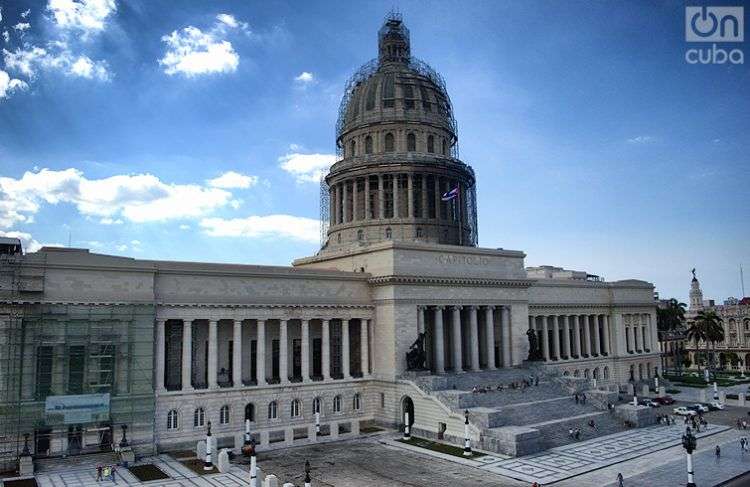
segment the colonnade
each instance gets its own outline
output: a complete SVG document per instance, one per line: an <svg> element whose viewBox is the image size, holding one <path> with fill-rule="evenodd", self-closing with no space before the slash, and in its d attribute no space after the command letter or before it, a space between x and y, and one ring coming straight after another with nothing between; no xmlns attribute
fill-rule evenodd
<svg viewBox="0 0 750 487"><path fill-rule="evenodd" d="M611 354L611 328L609 315L601 314L569 315L567 314L555 315L529 315L529 329L534 330L538 338L544 360L551 361L606 356Z"/></svg>
<svg viewBox="0 0 750 487"><path fill-rule="evenodd" d="M510 306L497 305L419 305L418 310L418 331L427 337L428 366L438 375L450 370L454 372L488 370L512 366Z"/></svg>
<svg viewBox="0 0 750 487"><path fill-rule="evenodd" d="M624 317L625 335L626 351L629 353L638 353L649 352L653 350L651 324L651 315L647 314L626 314Z"/></svg>
<svg viewBox="0 0 750 487"><path fill-rule="evenodd" d="M273 383L288 384L292 381L306 383L318 380L348 379L354 376L368 376L370 372L370 318L334 319L220 319L186 319L159 319L156 324L156 391L175 390L190 391L196 388L216 389L220 387L240 388L248 385L263 386ZM207 384L196 384L194 368L198 365L197 341L193 332L204 323L208 328L205 355ZM220 324L231 328L231 334L225 333L220 347L219 332ZM357 347L352 350L350 326L356 334ZM353 365L360 370L352 371L352 352L360 357ZM335 341L330 329L336 325ZM228 366L219 369L220 360ZM247 373L243 382L243 365ZM332 373L332 365L336 368L336 373ZM167 384L168 377L174 378Z"/></svg>
<svg viewBox="0 0 750 487"><path fill-rule="evenodd" d="M432 174L416 173L381 173L376 175L350 178L338 181L330 186L330 225L335 225L364 220L377 219L415 218L445 220L458 220L457 212L451 211L452 205L441 205L443 194L458 186L457 179ZM460 197L455 200L463 204L464 198Z"/></svg>

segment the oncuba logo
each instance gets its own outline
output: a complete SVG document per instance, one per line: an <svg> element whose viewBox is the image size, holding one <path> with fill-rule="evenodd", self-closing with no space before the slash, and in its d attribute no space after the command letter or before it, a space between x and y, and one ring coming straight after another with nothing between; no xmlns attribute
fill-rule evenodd
<svg viewBox="0 0 750 487"><path fill-rule="evenodd" d="M686 61L691 64L744 64L744 52L739 48L724 48L717 46L717 43L736 43L744 41L744 7L691 6L687 6L685 10L685 41L690 42L712 43L710 47L688 49L685 54Z"/></svg>

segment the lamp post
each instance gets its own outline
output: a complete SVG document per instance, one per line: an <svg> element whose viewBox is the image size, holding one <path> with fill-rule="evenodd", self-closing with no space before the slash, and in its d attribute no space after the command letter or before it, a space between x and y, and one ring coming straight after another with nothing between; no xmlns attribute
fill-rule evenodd
<svg viewBox="0 0 750 487"><path fill-rule="evenodd" d="M250 425L250 419L246 417L245 424L244 443L245 447L251 444Z"/></svg>
<svg viewBox="0 0 750 487"><path fill-rule="evenodd" d="M316 437L320 436L320 411L318 410L316 410L315 415L315 423L316 433Z"/></svg>
<svg viewBox="0 0 750 487"><path fill-rule="evenodd" d="M717 383L716 380L713 384L713 399L717 401L719 400L719 396Z"/></svg>
<svg viewBox="0 0 750 487"><path fill-rule="evenodd" d="M251 438L249 447L250 453L250 487L257 487L257 465L256 461L255 440Z"/></svg>
<svg viewBox="0 0 750 487"><path fill-rule="evenodd" d="M411 439L410 433L410 429L409 420L410 418L408 410L404 412L404 418L405 424L404 429L403 440L408 441Z"/></svg>
<svg viewBox="0 0 750 487"><path fill-rule="evenodd" d="M308 460L306 460L305 465L305 470L304 487L311 487L311 482L310 471L311 469L310 464Z"/></svg>
<svg viewBox="0 0 750 487"><path fill-rule="evenodd" d="M697 438L693 435L690 427L687 427L685 433L682 437L682 444L686 452L687 456L687 464L688 482L686 487L696 487L693 476L694 474L693 470L692 455L697 446Z"/></svg>
<svg viewBox="0 0 750 487"><path fill-rule="evenodd" d="M211 422L209 421L207 425L206 446L206 456L203 469L205 471L209 471L213 469L212 458L212 447Z"/></svg>
<svg viewBox="0 0 750 487"><path fill-rule="evenodd" d="M126 436L127 426L128 425L125 424L121 425L122 431L122 438L119 444L120 448L124 448L128 446L128 441Z"/></svg>
<svg viewBox="0 0 750 487"><path fill-rule="evenodd" d="M464 426L465 440L465 444L464 449L463 456L472 456L471 441L469 435L469 413L468 409L464 412L465 419Z"/></svg>

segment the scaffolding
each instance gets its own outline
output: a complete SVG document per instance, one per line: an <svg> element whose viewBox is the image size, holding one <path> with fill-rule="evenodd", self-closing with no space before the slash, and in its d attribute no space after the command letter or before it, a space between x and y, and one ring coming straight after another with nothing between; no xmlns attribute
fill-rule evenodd
<svg viewBox="0 0 750 487"><path fill-rule="evenodd" d="M122 425L126 425L129 445L142 451L153 451L155 399L153 384L153 332L155 309L154 304L53 304L13 301L0 302L0 457L0 471L16 469L17 458L24 448L26 434L30 453L37 458L107 451L122 440Z"/></svg>
<svg viewBox="0 0 750 487"><path fill-rule="evenodd" d="M330 215L329 211L330 207L330 189L328 183L326 182L325 175L322 175L320 179L319 192L320 190L320 199L319 203L320 207L320 247L322 250L326 246L328 238L327 234L330 224Z"/></svg>

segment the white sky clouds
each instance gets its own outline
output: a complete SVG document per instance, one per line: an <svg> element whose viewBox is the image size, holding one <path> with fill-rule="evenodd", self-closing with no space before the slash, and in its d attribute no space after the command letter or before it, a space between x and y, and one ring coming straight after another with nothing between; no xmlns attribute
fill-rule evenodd
<svg viewBox="0 0 750 487"><path fill-rule="evenodd" d="M641 135L633 138L628 139L627 142L631 144L648 144L656 141L655 137L647 135Z"/></svg>
<svg viewBox="0 0 750 487"><path fill-rule="evenodd" d="M290 153L278 158L281 169L293 175L298 183L303 183L307 182L318 183L322 177L336 160L335 154L312 154Z"/></svg>
<svg viewBox="0 0 750 487"><path fill-rule="evenodd" d="M29 223L44 204L71 203L82 215L101 218L103 224L116 224L124 219L134 222L151 222L185 218L195 218L204 216L217 209L229 205L232 199L231 193L222 189L205 187L193 184L166 184L151 174L119 175L101 179L87 179L81 171L72 168L60 171L46 169L36 172L27 172L19 179L0 177L0 228L8 228L17 223Z"/></svg>
<svg viewBox="0 0 750 487"><path fill-rule="evenodd" d="M13 52L3 48L3 56L6 68L20 73L32 79L36 76L39 70L57 70L70 77L80 77L102 81L109 81L111 77L106 61L95 61L84 55L74 55L65 41L54 41L48 43L46 48L25 44L23 48L16 48Z"/></svg>
<svg viewBox="0 0 750 487"><path fill-rule="evenodd" d="M258 177L254 176L244 175L234 171L228 171L216 178L207 181L210 186L213 187L227 189L237 188L244 189L254 186L258 183Z"/></svg>
<svg viewBox="0 0 750 487"><path fill-rule="evenodd" d="M239 64L239 56L226 36L228 35L228 29L240 29L247 32L248 24L240 21L230 14L218 14L216 23L207 33L194 26L189 26L162 37L162 41L167 44L167 51L159 61L160 65L164 66L164 72L169 75L181 74L188 77L210 74L235 72Z"/></svg>
<svg viewBox="0 0 750 487"><path fill-rule="evenodd" d="M32 238L32 235L26 232L14 231L0 231L0 236L10 238L18 238L22 243L22 247L25 252L35 252L41 248L42 246L38 241Z"/></svg>
<svg viewBox="0 0 750 487"><path fill-rule="evenodd" d="M11 94L16 91L20 91L28 88L28 84L22 80L11 78L8 73L0 69L0 99L7 97Z"/></svg>
<svg viewBox="0 0 750 487"><path fill-rule="evenodd" d="M289 238L306 242L315 243L319 241L319 220L282 214L262 216L251 216L244 218L227 219L217 218L205 218L200 221L200 225L208 236L230 237L242 237L257 238L264 237Z"/></svg>
<svg viewBox="0 0 750 487"><path fill-rule="evenodd" d="M52 13L53 19L57 26L63 29L76 30L82 32L84 36L104 30L106 26L106 21L109 16L115 12L117 8L115 0L49 0L47 10Z"/></svg>
<svg viewBox="0 0 750 487"><path fill-rule="evenodd" d="M294 78L296 82L303 84L307 84L312 83L315 79L313 73L305 71L301 73L301 74Z"/></svg>

